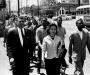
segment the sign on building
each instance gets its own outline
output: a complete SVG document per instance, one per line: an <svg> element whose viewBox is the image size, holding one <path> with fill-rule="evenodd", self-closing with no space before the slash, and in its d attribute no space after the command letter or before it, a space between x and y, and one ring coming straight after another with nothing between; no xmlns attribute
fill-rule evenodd
<svg viewBox="0 0 90 75"><path fill-rule="evenodd" d="M62 3L66 3L77 4L78 2L78 0L61 0Z"/></svg>
<svg viewBox="0 0 90 75"><path fill-rule="evenodd" d="M89 0L82 0L82 3L89 3Z"/></svg>
<svg viewBox="0 0 90 75"><path fill-rule="evenodd" d="M61 0L61 3L69 3L74 4L78 4L78 0ZM89 0L80 0L80 3L83 4L89 4Z"/></svg>

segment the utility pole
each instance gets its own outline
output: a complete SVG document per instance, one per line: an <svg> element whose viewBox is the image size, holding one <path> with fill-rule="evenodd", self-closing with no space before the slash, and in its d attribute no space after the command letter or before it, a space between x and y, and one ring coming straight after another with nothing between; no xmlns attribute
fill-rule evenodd
<svg viewBox="0 0 90 75"><path fill-rule="evenodd" d="M10 0L8 1L9 3L9 14L11 14L11 4Z"/></svg>
<svg viewBox="0 0 90 75"><path fill-rule="evenodd" d="M78 6L82 5L81 4L81 1L79 0L78 1Z"/></svg>
<svg viewBox="0 0 90 75"><path fill-rule="evenodd" d="M20 16L20 5L19 7L20 3L19 0L18 1L18 16Z"/></svg>
<svg viewBox="0 0 90 75"><path fill-rule="evenodd" d="M22 0L20 0L20 6L21 10L20 11L22 15Z"/></svg>
<svg viewBox="0 0 90 75"><path fill-rule="evenodd" d="M22 0L21 1L21 9L22 7Z"/></svg>
<svg viewBox="0 0 90 75"><path fill-rule="evenodd" d="M28 0L26 0L26 16L28 12L27 13L28 8L27 10L28 6L27 8L28 4L27 6L28 3Z"/></svg>
<svg viewBox="0 0 90 75"><path fill-rule="evenodd" d="M39 16L39 0L37 0L38 8L38 18Z"/></svg>

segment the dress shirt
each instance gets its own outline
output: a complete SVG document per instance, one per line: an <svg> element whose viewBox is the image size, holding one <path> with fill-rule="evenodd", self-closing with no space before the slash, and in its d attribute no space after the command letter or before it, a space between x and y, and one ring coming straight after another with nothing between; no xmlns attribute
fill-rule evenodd
<svg viewBox="0 0 90 75"><path fill-rule="evenodd" d="M22 34L21 29L17 27L18 31L21 44L23 47L23 38Z"/></svg>
<svg viewBox="0 0 90 75"><path fill-rule="evenodd" d="M55 36L54 39L50 39L52 38L48 35L43 39L42 50L43 55L42 56L42 61L44 57L47 59L51 59L59 57L57 55L57 46L60 41L61 43L61 38L59 36Z"/></svg>
<svg viewBox="0 0 90 75"><path fill-rule="evenodd" d="M82 41L83 33L82 31L77 31L77 32L79 35Z"/></svg>

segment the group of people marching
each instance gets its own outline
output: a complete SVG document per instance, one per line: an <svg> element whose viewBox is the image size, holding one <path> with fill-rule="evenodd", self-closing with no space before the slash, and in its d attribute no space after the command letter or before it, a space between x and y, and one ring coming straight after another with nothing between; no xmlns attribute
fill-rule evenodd
<svg viewBox="0 0 90 75"><path fill-rule="evenodd" d="M48 15L48 18L39 18L39 20L35 20L35 18L33 17L27 17L25 18L13 16L8 20L8 24L6 24L6 26L4 36L4 42L6 45L7 50L7 54L9 58L10 63L13 74L14 75L29 75L30 69L30 60L33 60L33 56L35 52L35 49L37 46L38 50L38 61L37 68L38 66L37 72L40 73L40 69L42 64L45 65L46 73L48 75L60 75L60 70L61 66L66 68L68 65L65 60L65 56L67 52L67 50L65 46L65 40L66 30L62 25L62 18L60 17L58 17L56 21L53 21L52 16L53 15ZM74 73L80 75L84 75L83 70L84 61L86 56L86 45L90 54L90 37L88 31L85 29L84 24L82 19L80 19L76 21L76 25L78 29L79 30L75 33L71 34L70 38L69 49L68 54L69 52L69 62L72 63L74 58L74 60L76 69Z"/></svg>

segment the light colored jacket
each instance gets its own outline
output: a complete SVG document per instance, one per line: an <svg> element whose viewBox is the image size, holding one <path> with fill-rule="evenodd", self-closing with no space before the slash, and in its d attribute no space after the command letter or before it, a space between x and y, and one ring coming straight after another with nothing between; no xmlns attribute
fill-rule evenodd
<svg viewBox="0 0 90 75"><path fill-rule="evenodd" d="M82 31L83 35L81 40L79 33L75 33L71 34L70 38L69 49L69 56L77 55L75 57L78 59L76 60L81 60L79 59L85 60L86 56L86 45L89 51L90 54L90 38L89 33L85 30Z"/></svg>

